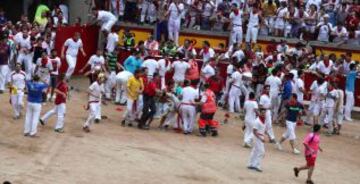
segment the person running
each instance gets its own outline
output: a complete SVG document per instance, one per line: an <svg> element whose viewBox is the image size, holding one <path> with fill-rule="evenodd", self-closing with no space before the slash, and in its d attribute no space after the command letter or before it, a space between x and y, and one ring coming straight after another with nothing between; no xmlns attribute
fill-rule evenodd
<svg viewBox="0 0 360 184"><path fill-rule="evenodd" d="M277 144L278 151L283 149L281 145L285 140L289 140L294 154L300 154L299 150L295 148L295 143L296 137L295 130L297 123L298 116L303 110L304 109L302 104L297 101L297 95L292 93L291 97L285 106L286 111L284 111L284 113L286 112L286 131L282 136L280 140Z"/></svg>
<svg viewBox="0 0 360 184"><path fill-rule="evenodd" d="M88 101L88 105L87 109L89 109L89 115L83 127L84 132L89 133L90 131L90 127L96 119L100 113L101 109L101 105L102 95L104 92L103 88L103 84L105 80L105 77L103 73L99 74L96 81L91 84L88 90L88 96L89 100Z"/></svg>
<svg viewBox="0 0 360 184"><path fill-rule="evenodd" d="M66 110L66 102L68 90L68 86L65 79L65 75L61 74L59 77L59 81L57 85L55 90L54 90L56 95L54 105L55 103L55 107L49 111L43 116L39 120L42 126L43 125L44 126L47 121L52 115L56 114L57 116L57 121L55 126L54 131L58 133L63 133L64 131L64 121Z"/></svg>
<svg viewBox="0 0 360 184"><path fill-rule="evenodd" d="M307 134L305 138L303 143L305 148L305 153L306 165L298 167L293 168L295 176L296 177L300 176L299 175L300 171L304 170L308 170L308 175L307 179L306 184L313 184L312 177L315 168L315 164L318 152L319 151L323 151L321 147L320 146L320 131L321 127L318 123L313 126L313 130L312 132Z"/></svg>

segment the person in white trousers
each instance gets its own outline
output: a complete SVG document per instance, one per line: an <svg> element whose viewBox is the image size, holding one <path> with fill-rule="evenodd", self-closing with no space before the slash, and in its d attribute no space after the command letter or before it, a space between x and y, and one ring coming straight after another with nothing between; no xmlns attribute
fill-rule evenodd
<svg viewBox="0 0 360 184"><path fill-rule="evenodd" d="M131 72L124 70L120 72L116 75L116 90L115 103L118 104L125 104L127 100L126 90L127 86L127 83L130 77L134 76L133 75Z"/></svg>
<svg viewBox="0 0 360 184"><path fill-rule="evenodd" d="M16 47L18 51L17 62L18 63L22 64L25 68L25 69L27 80L30 80L32 76L33 66L32 59L33 61L33 56L31 51L32 47L29 34L28 29L24 28L22 32L15 35L14 39L15 41Z"/></svg>
<svg viewBox="0 0 360 184"><path fill-rule="evenodd" d="M58 133L63 133L64 131L64 121L66 110L66 102L68 90L68 86L65 79L65 75L61 74L59 77L59 82L56 87L55 92L56 95L54 105L55 103L55 107L49 111L43 116L40 118L40 122L43 126L47 122L50 117L56 114L57 116L57 121L55 126L54 131Z"/></svg>
<svg viewBox="0 0 360 184"><path fill-rule="evenodd" d="M168 31L169 39L173 41L177 45L179 45L178 41L179 37L179 33L181 24L181 19L183 15L184 9L184 4L179 1L181 0L174 0L169 6L168 10L166 14L169 18L168 21Z"/></svg>
<svg viewBox="0 0 360 184"><path fill-rule="evenodd" d="M9 61L8 63L10 56L10 48L8 44L7 43L7 38L6 36L2 36L0 42L0 93L3 93L5 90L5 86L6 84L9 71Z"/></svg>
<svg viewBox="0 0 360 184"><path fill-rule="evenodd" d="M183 129L184 134L190 134L192 133L196 118L196 111L195 100L199 98L199 94L198 90L190 86L190 82L189 80L185 80L184 85L185 86L182 91L180 95L181 101L179 109L181 118L183 123L183 125L184 131Z"/></svg>
<svg viewBox="0 0 360 184"><path fill-rule="evenodd" d="M83 44L81 39L80 37L80 33L78 32L76 32L73 37L66 40L62 48L61 55L62 59L66 59L68 66L67 73L66 71L66 76L67 80L69 80L74 72L76 66L78 53L79 51L79 49L85 58L86 56L86 54L83 48ZM65 52L66 49L66 54Z"/></svg>
<svg viewBox="0 0 360 184"><path fill-rule="evenodd" d="M254 123L256 119L258 111L258 104L255 98L255 94L252 92L250 92L249 95L249 99L245 101L244 105L245 115L244 124L245 122L244 137L244 147L249 148L251 147L251 145L253 138L253 129Z"/></svg>
<svg viewBox="0 0 360 184"><path fill-rule="evenodd" d="M26 83L26 87L28 92L28 96L27 101L28 101L26 111L24 130L24 136L26 136L35 137L37 133L37 128L40 116L43 101L42 96L43 91L47 88L48 88L48 84L46 84L40 81L40 77L36 75L35 74L32 81L27 81Z"/></svg>
<svg viewBox="0 0 360 184"><path fill-rule="evenodd" d="M270 142L275 143L275 135L273 131L272 124L271 106L271 100L269 95L270 87L269 85L265 85L263 89L263 93L260 97L259 103L260 107L261 108L266 110L265 115L265 120L266 134L269 136Z"/></svg>
<svg viewBox="0 0 360 184"><path fill-rule="evenodd" d="M230 88L228 102L229 108L229 112L233 113L236 111L240 112L240 103L241 89L243 84L242 79L242 75L240 71L240 67L239 66L235 66L236 70L231 76L230 82L231 86Z"/></svg>
<svg viewBox="0 0 360 184"><path fill-rule="evenodd" d="M357 64L353 63L349 65L350 71L346 76L346 89L345 87L346 102L345 106L344 115L345 120L350 121L352 121L351 114L351 112L354 106L354 99L355 85L356 77L358 76L358 72L356 70L356 65Z"/></svg>
<svg viewBox="0 0 360 184"><path fill-rule="evenodd" d="M89 115L84 125L83 124L83 129L86 133L90 132L90 127L94 122L97 117L100 113L101 109L100 110L102 97L104 91L103 90L103 84L105 80L105 78L104 74L100 73L98 76L96 81L91 84L88 90L88 94L89 98L88 103Z"/></svg>
<svg viewBox="0 0 360 184"><path fill-rule="evenodd" d="M246 43L250 43L250 40L253 45L255 45L257 42L257 38L259 30L259 23L262 18L261 16L261 12L259 11L258 10L257 6L253 6L249 16L249 20L248 27L246 34L246 38L245 39ZM254 47L250 47L252 48Z"/></svg>
<svg viewBox="0 0 360 184"><path fill-rule="evenodd" d="M242 20L243 12L239 9L237 4L233 3L231 7L232 12L230 13L229 17L232 27L232 29L230 39L230 44L234 44L236 43L239 45L243 44L242 43L243 37Z"/></svg>
<svg viewBox="0 0 360 184"><path fill-rule="evenodd" d="M101 27L101 31L106 35L111 32L111 30L114 25L117 21L118 19L114 14L109 11L99 10L95 8L93 8L92 11L92 13L95 19L100 23Z"/></svg>
<svg viewBox="0 0 360 184"><path fill-rule="evenodd" d="M265 154L265 145L264 147L265 139L265 113L266 109L260 109L260 113L259 117L255 120L253 128L253 133L255 137L254 145L251 151L248 169L258 171L258 172L262 172L261 166L261 162Z"/></svg>
<svg viewBox="0 0 360 184"><path fill-rule="evenodd" d="M9 82L11 98L10 100L14 111L14 119L19 119L21 116L21 111L24 105L23 101L25 85L26 81L26 74L25 72L21 70L21 64L17 64L15 68L15 71L11 72L11 73L8 80Z"/></svg>
<svg viewBox="0 0 360 184"><path fill-rule="evenodd" d="M275 70L272 70L272 75L268 76L265 82L265 84L270 86L270 90L269 92L271 100L271 108L273 121L277 120L278 116L279 109L280 105L280 98L279 96L280 90L282 83L281 79L278 76L279 71L277 69L273 69Z"/></svg>

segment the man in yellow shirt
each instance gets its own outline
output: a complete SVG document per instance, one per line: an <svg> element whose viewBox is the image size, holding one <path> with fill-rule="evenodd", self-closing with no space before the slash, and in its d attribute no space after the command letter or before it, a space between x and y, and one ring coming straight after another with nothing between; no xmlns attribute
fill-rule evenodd
<svg viewBox="0 0 360 184"><path fill-rule="evenodd" d="M141 101L140 99L140 95L142 94L144 88L143 79L141 78L142 74L142 70L138 69L134 71L134 76L130 77L127 83L127 98L128 96L127 103L127 112L126 112L124 120L121 122L122 126L126 126L125 125L128 120L128 126L132 126L132 122L137 119L139 118L139 114L141 111L141 109L139 109Z"/></svg>
<svg viewBox="0 0 360 184"><path fill-rule="evenodd" d="M268 24L269 33L272 33L273 31L274 18L276 15L277 8L275 3L273 3L273 0L269 0L262 4L263 16L265 19L267 26Z"/></svg>

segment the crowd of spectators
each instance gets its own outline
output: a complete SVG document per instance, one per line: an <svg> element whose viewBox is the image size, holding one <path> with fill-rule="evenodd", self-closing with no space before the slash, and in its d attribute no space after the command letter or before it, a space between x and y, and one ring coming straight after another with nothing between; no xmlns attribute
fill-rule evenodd
<svg viewBox="0 0 360 184"><path fill-rule="evenodd" d="M173 11L171 4L175 3L181 19L181 28L200 30L223 31L230 31L233 25L230 14L235 11L239 11L241 15L242 26L244 31L247 29L250 15L254 6L260 10L259 35L293 38L298 38L304 40L316 40L324 42L344 42L350 39L357 38L360 34L359 23L360 7L355 0L290 0L222 0L110 0L110 10L119 17L121 21L145 24L157 24L159 28L163 31L168 28L169 15L169 11ZM235 3L237 9L232 8Z"/></svg>

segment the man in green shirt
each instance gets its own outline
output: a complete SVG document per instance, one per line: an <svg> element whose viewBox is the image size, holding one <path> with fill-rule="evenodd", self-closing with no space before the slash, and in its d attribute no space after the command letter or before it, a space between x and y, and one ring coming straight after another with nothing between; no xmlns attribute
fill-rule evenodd
<svg viewBox="0 0 360 184"><path fill-rule="evenodd" d="M108 78L105 84L105 96L107 100L110 100L112 95L113 88L115 87L116 83L116 75L120 68L123 68L121 64L118 61L119 48L115 48L113 52L108 52L106 55L106 63L107 71L109 71L109 72Z"/></svg>

